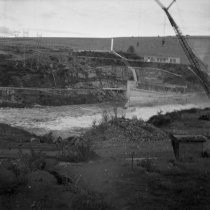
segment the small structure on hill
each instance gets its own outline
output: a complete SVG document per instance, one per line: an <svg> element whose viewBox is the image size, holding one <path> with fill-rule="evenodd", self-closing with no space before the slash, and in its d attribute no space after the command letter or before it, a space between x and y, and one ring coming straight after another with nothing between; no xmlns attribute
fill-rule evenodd
<svg viewBox="0 0 210 210"><path fill-rule="evenodd" d="M152 62L163 63L167 63L180 64L181 62L180 58L176 57L164 56L144 56L144 61L147 62Z"/></svg>

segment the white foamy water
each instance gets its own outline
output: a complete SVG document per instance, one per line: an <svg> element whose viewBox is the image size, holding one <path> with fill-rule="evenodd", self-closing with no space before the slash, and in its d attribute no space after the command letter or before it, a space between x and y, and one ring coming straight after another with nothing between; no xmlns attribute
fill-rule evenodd
<svg viewBox="0 0 210 210"><path fill-rule="evenodd" d="M80 132L82 129L87 128L91 126L94 120L98 122L102 119L102 114L106 109L108 113L113 113L113 105L106 105L98 104L96 105L77 105L54 107L26 108L0 108L0 123L5 123L9 124L13 126L20 127L37 134L42 134L51 131L56 131L60 135L65 136L65 137L76 132ZM202 103L204 104L168 105L162 105L150 107L133 107L126 109L118 108L118 116L124 115L128 118L135 116L144 120L148 120L152 116L156 114L161 111L164 113L169 112L176 110L188 109L193 108L202 108L209 107L209 103Z"/></svg>

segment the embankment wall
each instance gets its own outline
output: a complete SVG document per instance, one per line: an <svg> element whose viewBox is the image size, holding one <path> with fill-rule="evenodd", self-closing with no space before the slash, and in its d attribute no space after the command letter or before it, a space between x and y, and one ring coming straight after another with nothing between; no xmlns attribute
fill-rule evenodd
<svg viewBox="0 0 210 210"><path fill-rule="evenodd" d="M115 92L110 90L88 89L50 89L44 88L40 89L32 88L20 88L4 87L0 87L0 106L19 107L32 106L36 104L50 106L70 105L79 104L85 104L98 103L112 101L123 101L125 98L125 91Z"/></svg>

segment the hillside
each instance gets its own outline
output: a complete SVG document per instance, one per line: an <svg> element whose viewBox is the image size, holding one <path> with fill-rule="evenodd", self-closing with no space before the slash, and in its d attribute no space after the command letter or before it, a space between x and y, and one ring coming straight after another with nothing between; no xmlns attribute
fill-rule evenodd
<svg viewBox="0 0 210 210"><path fill-rule="evenodd" d="M132 79L131 71L128 70L120 59L113 55L108 53L95 53L87 51L84 52L74 53L68 51L62 52L54 52L50 49L44 49L38 57L35 52L28 52L23 55L22 49L18 47L18 54L15 50L10 54L1 55L0 66L0 86L9 87L21 87L56 88L91 88L114 87L125 87L127 80ZM135 55L123 53L128 57L132 58L129 62L136 70L138 80L144 83L150 83L188 85L189 90L195 87L198 83L193 74L187 70L187 65L173 64L149 63L143 62ZM22 59L24 55L27 59Z"/></svg>
<svg viewBox="0 0 210 210"><path fill-rule="evenodd" d="M0 86L19 87L59 88L67 88L80 89L110 87L125 87L127 80L132 79L132 74L125 66L121 59L108 52L110 44L110 39L96 38L8 38L0 39L1 43L0 48ZM195 89L198 90L196 83L198 83L194 76L188 69L183 58L183 64L171 64L151 63L143 62L143 55L153 55L157 54L175 56L182 56L186 59L177 41L174 37L167 37L164 47L162 46L160 37L143 37L139 38L115 38L115 50L122 55L128 58L131 66L135 67L139 81L150 83L182 85L188 85L189 90ZM134 53L128 52L129 46L133 47ZM197 43L201 40L210 40L210 38L197 39ZM196 47L204 48L204 45L197 44ZM98 50L94 52L89 50Z"/></svg>
<svg viewBox="0 0 210 210"><path fill-rule="evenodd" d="M165 38L165 43L162 47L162 37L118 37L114 38L114 47L116 51L122 51L126 52L130 46L133 46L136 54L139 56L152 55L164 55L177 57L181 58L181 63L188 64L187 58L186 57L178 42L176 37L170 36ZM110 51L111 42L110 38L48 38L44 37L45 38L1 38L0 41L1 46L4 45L11 45L16 44L20 45L23 44L27 47L28 46L35 46L36 48L40 46L44 46L56 49L62 47L69 48L75 50L91 50L106 51ZM208 65L208 71L210 72L210 36L186 36L189 43L196 54L202 61Z"/></svg>

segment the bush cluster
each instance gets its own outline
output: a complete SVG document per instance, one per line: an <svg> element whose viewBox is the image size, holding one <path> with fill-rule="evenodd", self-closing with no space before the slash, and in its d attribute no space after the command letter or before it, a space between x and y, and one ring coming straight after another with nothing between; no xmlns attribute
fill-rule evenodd
<svg viewBox="0 0 210 210"><path fill-rule="evenodd" d="M152 125L147 123L142 120L135 117L133 119L129 119L125 118L125 116L118 117L117 115L109 115L106 111L103 115L102 119L97 126L95 121L93 124L92 129L86 133L85 137L88 137L89 139L103 141L105 140L109 140L113 138L116 138L120 140L125 139L127 139L131 141L150 141L150 140L154 141L163 140L163 132L156 128Z"/></svg>

